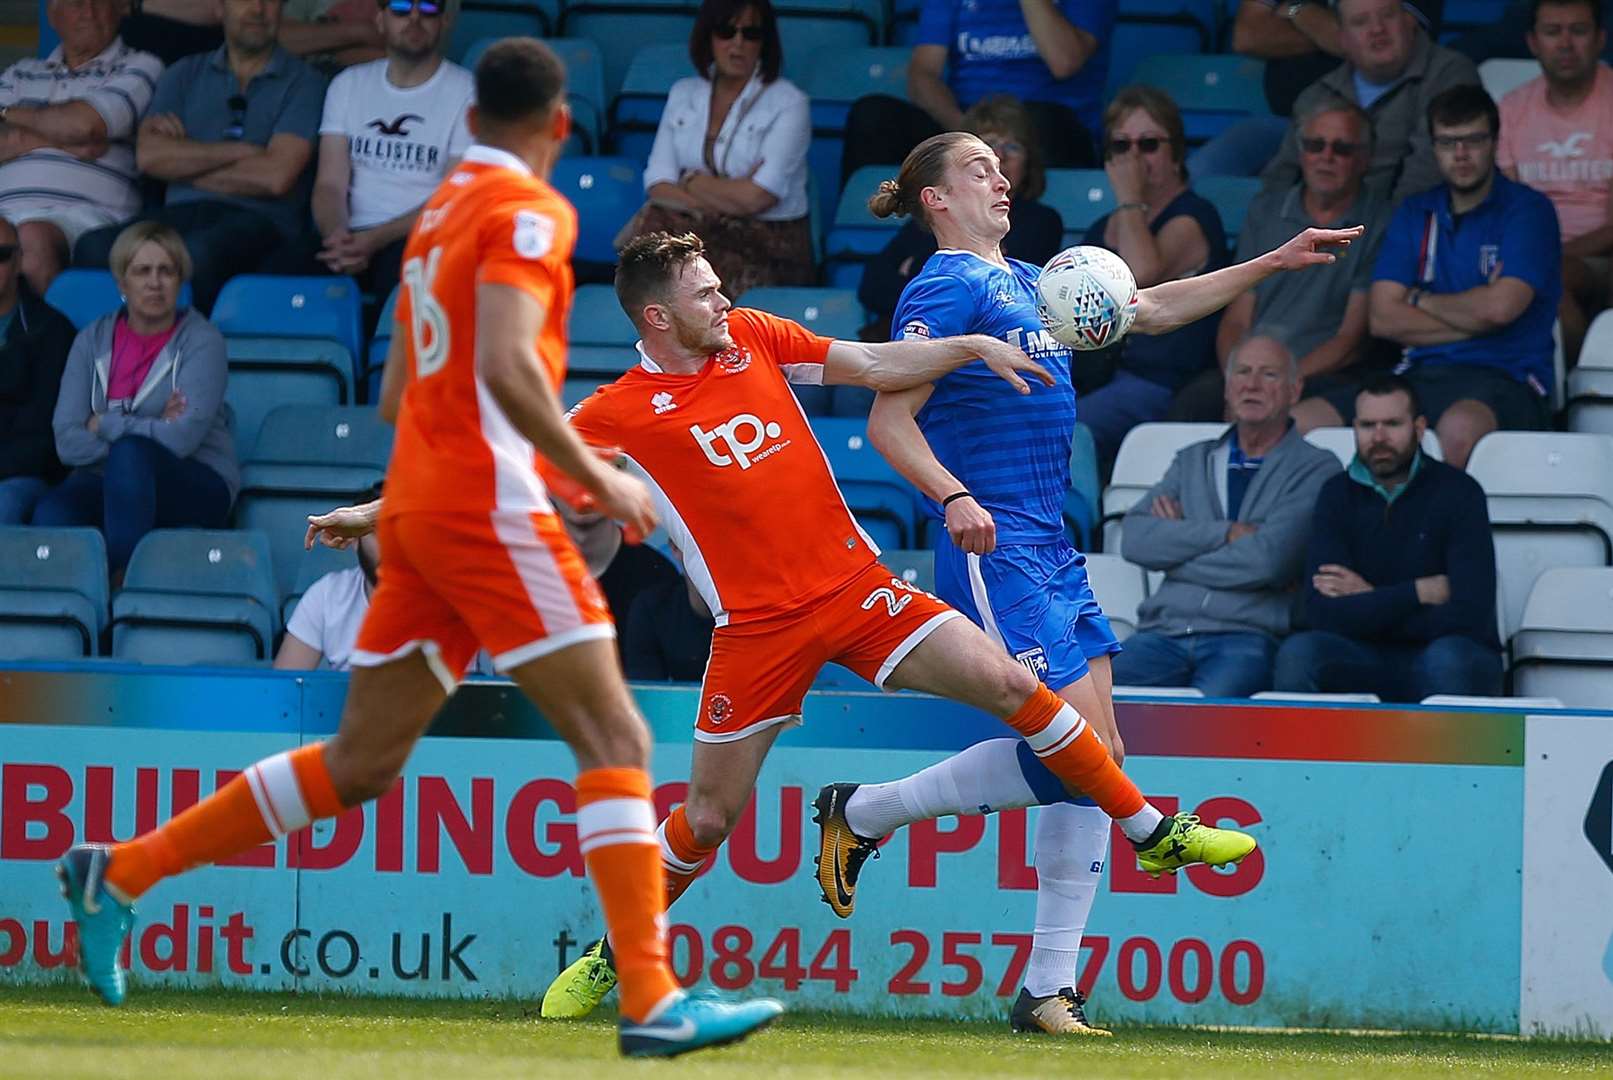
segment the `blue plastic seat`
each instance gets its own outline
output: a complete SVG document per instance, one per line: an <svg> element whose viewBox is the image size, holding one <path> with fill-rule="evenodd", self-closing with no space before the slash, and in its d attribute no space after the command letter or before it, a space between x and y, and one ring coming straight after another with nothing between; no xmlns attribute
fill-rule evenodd
<svg viewBox="0 0 1613 1080"><path fill-rule="evenodd" d="M99 530L84 528L48 528L0 526L0 660L56 660L99 655L101 635L108 623L108 569L105 542Z"/></svg>
<svg viewBox="0 0 1613 1080"><path fill-rule="evenodd" d="M154 530L141 539L131 558L122 590L112 604L113 655L121 659L158 664L251 664L270 660L278 627L279 605L268 538L259 532L214 530Z"/></svg>
<svg viewBox="0 0 1613 1080"><path fill-rule="evenodd" d="M1259 177L1209 176L1193 182L1193 189L1216 207L1221 219L1229 249L1235 249L1238 236L1241 232L1250 203L1261 190L1261 182Z"/></svg>
<svg viewBox="0 0 1613 1080"><path fill-rule="evenodd" d="M1064 242L1066 246L1079 243L1086 232L1096 221L1113 210L1116 204L1106 173L1101 169L1082 170L1066 169L1049 169L1046 174L1047 187L1041 201L1057 210L1064 224Z"/></svg>
<svg viewBox="0 0 1613 1080"><path fill-rule="evenodd" d="M1098 462L1094 439L1087 425L1078 422L1075 426L1070 460L1071 488L1066 494L1063 513L1064 520L1072 535L1072 541L1079 550L1085 551L1090 549L1099 515L1099 503L1101 495Z"/></svg>
<svg viewBox="0 0 1613 1080"><path fill-rule="evenodd" d="M882 551L880 561L902 580L926 592L933 593L935 588L935 552L929 549L890 549Z"/></svg>
<svg viewBox="0 0 1613 1080"><path fill-rule="evenodd" d="M264 416L276 405L285 403L348 404L356 400L355 389L362 352L361 291L349 277L305 277L266 275L240 275L226 283L214 307L212 321L226 338L230 370L226 398L234 410L237 446L252 447Z"/></svg>
<svg viewBox="0 0 1613 1080"><path fill-rule="evenodd" d="M606 94L612 98L624 87L625 78L634 58L643 47L663 43L677 43L684 50L681 76L694 74L688 60L686 45L698 6L688 0L631 0L625 3L613 3L608 0L583 0L577 3L567 3L560 22L561 36L592 39L600 48Z"/></svg>
<svg viewBox="0 0 1613 1080"><path fill-rule="evenodd" d="M291 404L277 407L267 415L252 453L243 464L235 518L241 528L261 531L269 540L280 594L290 594L301 562L307 516L364 500L384 476L394 432L371 407Z"/></svg>
<svg viewBox="0 0 1613 1080"><path fill-rule="evenodd" d="M559 57L565 66L567 82L567 100L572 110L573 120L572 138L568 140L567 149L585 155L597 154L601 149L607 105L601 56L596 43L584 39L548 38L545 42ZM487 48L501 38L494 36L475 40L465 52L461 63L472 70Z"/></svg>
<svg viewBox="0 0 1613 1080"><path fill-rule="evenodd" d="M401 285L394 288L387 298L379 316L374 333L370 342L364 374L360 382L366 400L373 403L378 400L381 377L393 336L396 331L396 307Z"/></svg>
<svg viewBox="0 0 1613 1080"><path fill-rule="evenodd" d="M877 190L880 182L893 176L896 169L886 164L862 167L849 178L841 192L833 219L824 241L825 282L832 287L855 288L860 281L864 262L888 245L902 225L904 219L894 218L877 219L867 208L867 201Z"/></svg>
<svg viewBox="0 0 1613 1080"><path fill-rule="evenodd" d="M678 80L694 75L685 41L676 40L642 45L633 56L623 76L621 87L610 106L609 126L612 149L617 153L641 161L647 159L671 88Z"/></svg>
<svg viewBox="0 0 1613 1080"><path fill-rule="evenodd" d="M579 221L579 234L574 257L578 261L614 266L616 256L613 239L643 203L642 170L637 162L618 157L564 157L556 163L551 179L552 185L576 207Z"/></svg>
<svg viewBox="0 0 1613 1080"><path fill-rule="evenodd" d="M900 46L868 46L813 54L800 83L810 98L814 130L843 131L851 103L865 96L882 94L905 99L907 66L911 59L912 48Z"/></svg>
<svg viewBox="0 0 1613 1080"><path fill-rule="evenodd" d="M1180 107L1188 144L1196 145L1209 140L1237 121L1246 117L1270 115L1263 86L1264 61L1233 55L1172 55L1156 51L1143 57L1136 66L1132 81L1155 86L1167 92Z"/></svg>
<svg viewBox="0 0 1613 1080"><path fill-rule="evenodd" d="M446 55L472 69L489 44L504 37L527 36L546 38L552 33L559 16L560 0L537 2L513 0L463 0L458 9Z"/></svg>
<svg viewBox="0 0 1613 1080"><path fill-rule="evenodd" d="M78 330L101 317L119 310L123 305L120 289L110 270L82 268L69 268L62 271L51 283L45 297L46 302L61 311ZM186 282L181 287L178 302L181 309L191 305L191 286Z"/></svg>
<svg viewBox="0 0 1613 1080"><path fill-rule="evenodd" d="M800 82L796 75L811 70L819 58L843 51L876 45L882 40L884 16L883 0L783 0L775 8L786 71L793 81Z"/></svg>
<svg viewBox="0 0 1613 1080"><path fill-rule="evenodd" d="M859 523L881 548L912 548L917 538L917 493L866 439L866 421L851 418L831 417L812 417L809 424L825 453L834 476Z"/></svg>
<svg viewBox="0 0 1613 1080"><path fill-rule="evenodd" d="M853 290L841 288L772 286L752 288L743 295L743 306L760 310L793 320L819 336L857 341L858 331L865 320L864 312Z"/></svg>

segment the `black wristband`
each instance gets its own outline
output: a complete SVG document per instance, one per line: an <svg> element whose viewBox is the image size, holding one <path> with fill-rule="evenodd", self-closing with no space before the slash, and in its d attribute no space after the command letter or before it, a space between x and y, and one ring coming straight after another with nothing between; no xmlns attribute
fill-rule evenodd
<svg viewBox="0 0 1613 1080"><path fill-rule="evenodd" d="M948 496L942 500L941 504L944 508L948 506L956 500L963 498L973 498L972 493L965 489L956 492Z"/></svg>

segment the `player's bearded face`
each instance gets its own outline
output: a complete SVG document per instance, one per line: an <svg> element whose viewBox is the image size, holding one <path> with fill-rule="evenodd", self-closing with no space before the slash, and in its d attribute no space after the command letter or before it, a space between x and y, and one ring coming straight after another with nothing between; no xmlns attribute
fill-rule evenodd
<svg viewBox="0 0 1613 1080"><path fill-rule="evenodd" d="M679 287L667 309L678 346L692 353L717 353L732 346L733 341L728 329L727 314L732 305L722 293L720 280L704 258L697 258L685 267L680 277Z"/></svg>

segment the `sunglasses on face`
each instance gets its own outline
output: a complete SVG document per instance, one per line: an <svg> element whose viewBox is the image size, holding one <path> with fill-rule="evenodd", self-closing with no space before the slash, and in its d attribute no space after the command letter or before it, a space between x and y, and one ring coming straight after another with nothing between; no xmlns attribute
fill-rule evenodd
<svg viewBox="0 0 1613 1080"><path fill-rule="evenodd" d="M7 263L11 261L18 251L18 246L14 244L0 244L0 264Z"/></svg>
<svg viewBox="0 0 1613 1080"><path fill-rule="evenodd" d="M1309 137L1300 139L1300 146L1306 154L1319 155L1330 149L1333 155L1339 157L1353 157L1360 147L1358 143L1335 139L1329 140L1318 137Z"/></svg>
<svg viewBox="0 0 1613 1080"><path fill-rule="evenodd" d="M1151 136L1145 136L1134 140L1126 137L1116 137L1109 140L1108 147L1111 156L1123 156L1129 153L1134 145L1143 155L1150 155L1158 151L1165 141L1159 137Z"/></svg>
<svg viewBox="0 0 1613 1080"><path fill-rule="evenodd" d="M731 23L726 23L718 26L713 29L714 36L723 41L731 40L737 33L747 42L758 42L763 39L764 31L761 26L751 26L739 27Z"/></svg>
<svg viewBox="0 0 1613 1080"><path fill-rule="evenodd" d="M1479 132L1456 135L1437 135L1432 138L1432 142L1435 148L1441 150L1453 150L1459 146L1472 150L1478 149L1488 144L1494 136L1489 132Z"/></svg>
<svg viewBox="0 0 1613 1080"><path fill-rule="evenodd" d="M434 18L439 16L442 12L443 5L435 0L388 0L386 8L391 14L403 17L409 15L411 11L417 10L422 18Z"/></svg>

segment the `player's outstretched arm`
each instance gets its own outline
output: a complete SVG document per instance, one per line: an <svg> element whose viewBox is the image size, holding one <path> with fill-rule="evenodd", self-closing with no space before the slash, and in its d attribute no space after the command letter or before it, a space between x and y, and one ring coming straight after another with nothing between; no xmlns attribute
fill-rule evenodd
<svg viewBox="0 0 1613 1080"><path fill-rule="evenodd" d="M335 549L346 550L355 546L360 538L374 532L383 501L378 499L369 503L335 508L323 514L308 516L308 527L305 537L305 549L311 549L318 542Z"/></svg>
<svg viewBox="0 0 1613 1080"><path fill-rule="evenodd" d="M1332 263L1338 257L1331 249L1343 249L1364 233L1364 226L1342 229L1307 228L1280 247L1248 261L1195 277L1162 283L1139 292L1137 313L1130 332L1155 335L1169 332L1221 309L1241 294L1276 273Z"/></svg>
<svg viewBox="0 0 1613 1080"><path fill-rule="evenodd" d="M486 386L508 419L547 461L595 497L599 509L623 524L631 537L644 537L654 530L656 519L648 490L639 480L612 467L587 446L565 421L558 398L543 369L535 345L548 313L537 297L524 290L504 284L482 283L476 288L476 365Z"/></svg>
<svg viewBox="0 0 1613 1080"><path fill-rule="evenodd" d="M965 485L938 461L914 418L933 392L933 385L925 384L905 390L879 394L871 410L867 430L870 441L902 476L936 502L945 502L945 522L949 538L968 554L988 555L995 548L995 525L991 514L970 496L948 500L949 496L966 490Z"/></svg>
<svg viewBox="0 0 1613 1080"><path fill-rule="evenodd" d="M987 335L964 335L936 340L903 340L881 343L867 343L837 340L830 345L824 364L824 384L864 386L882 392L899 391L930 382L977 359L1025 395L1031 390L1019 373L1023 371L1051 387L1053 376L1016 346Z"/></svg>

